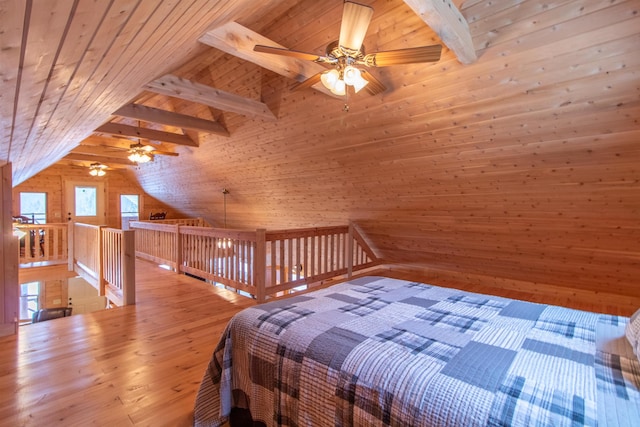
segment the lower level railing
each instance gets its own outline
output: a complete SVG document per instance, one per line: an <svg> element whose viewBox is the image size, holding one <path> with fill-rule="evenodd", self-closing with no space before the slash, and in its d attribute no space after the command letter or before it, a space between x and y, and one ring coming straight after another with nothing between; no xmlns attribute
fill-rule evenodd
<svg viewBox="0 0 640 427"><path fill-rule="evenodd" d="M71 251L72 255L69 260L69 267L98 289L99 295L105 295L113 303L120 306L135 303L135 242L134 231L117 229L86 224L75 223L71 225L72 242Z"/></svg>
<svg viewBox="0 0 640 427"><path fill-rule="evenodd" d="M110 301L114 301L118 305L126 305L135 304L135 240L133 231L126 231L110 228L102 228L102 253L103 265L102 269L106 295Z"/></svg>
<svg viewBox="0 0 640 427"><path fill-rule="evenodd" d="M68 239L68 223L56 223L52 224L18 224L14 225L14 233L19 239L19 264L40 263L44 262L51 263L63 263L67 260L68 254L68 249L67 245Z"/></svg>
<svg viewBox="0 0 640 427"><path fill-rule="evenodd" d="M74 271L94 286L100 295L106 296L116 305L135 304L135 250L134 232L80 223L69 222L53 224L14 224L14 233L19 240L19 261L21 268L37 267L54 264L67 264L69 271Z"/></svg>
<svg viewBox="0 0 640 427"><path fill-rule="evenodd" d="M272 231L262 229L250 231L221 229L144 221L131 223L130 227L136 231L136 256L161 264L166 264L176 272L185 273L231 288L255 298L260 301L281 296L297 290L308 289L324 280L350 274L355 271L376 265L379 261L354 226L342 226Z"/></svg>

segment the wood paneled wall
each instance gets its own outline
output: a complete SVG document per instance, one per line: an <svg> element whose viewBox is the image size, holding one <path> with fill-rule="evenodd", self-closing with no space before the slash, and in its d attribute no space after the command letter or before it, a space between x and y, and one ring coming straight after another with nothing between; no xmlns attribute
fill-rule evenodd
<svg viewBox="0 0 640 427"><path fill-rule="evenodd" d="M201 134L199 149L180 149L180 158L159 158L153 165L135 172L142 186L161 201L220 227L223 215L222 188L228 188L227 219L229 228L278 228L335 225L355 220L380 256L388 261L511 281L520 285L542 283L625 296L640 295L640 54L640 18L638 1L566 0L543 5L535 0L512 2L465 1L460 8L469 23L479 60L464 67L446 48L440 63L399 66L371 71L391 90L374 98L361 93L349 100L350 112L342 112L343 102L310 90L289 92L291 81L213 49L177 70L177 74L266 102L279 116L275 123L218 112L231 133L231 138ZM341 3L305 0L274 12L254 12L240 23L296 51L321 52L339 31ZM365 44L369 51L433 44L439 39L401 0L369 1L376 10ZM179 110L179 102L161 97L147 97L148 104Z"/></svg>
<svg viewBox="0 0 640 427"><path fill-rule="evenodd" d="M182 217L182 213L177 209L171 207L146 194L137 182L135 177L129 170L116 170L108 171L104 177L93 177L88 174L88 168L59 164L46 169L23 183L13 188L13 215L19 215L19 192L47 192L47 222L66 222L65 199L65 185L66 181L91 183L95 182L104 182L106 195L105 204L107 225L116 228L120 228L120 194L136 194L140 195L141 209L140 219L147 219L151 212L167 211L167 218Z"/></svg>

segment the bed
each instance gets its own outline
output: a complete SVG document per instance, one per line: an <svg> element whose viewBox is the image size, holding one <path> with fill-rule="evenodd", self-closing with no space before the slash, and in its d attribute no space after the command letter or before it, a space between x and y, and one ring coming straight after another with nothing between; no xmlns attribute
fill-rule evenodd
<svg viewBox="0 0 640 427"><path fill-rule="evenodd" d="M637 342L627 338L629 318L520 301L382 277L364 277L316 291L260 305L242 311L229 322L211 358L195 401L194 424L198 426L224 426L233 408L246 408L255 423L268 426L454 426L493 425L508 426L585 425L640 426L640 363L634 353Z"/></svg>

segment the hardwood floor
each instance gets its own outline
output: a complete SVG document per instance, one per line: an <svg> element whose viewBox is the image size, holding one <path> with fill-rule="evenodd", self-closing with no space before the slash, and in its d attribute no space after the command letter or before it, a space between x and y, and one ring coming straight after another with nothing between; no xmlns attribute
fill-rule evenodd
<svg viewBox="0 0 640 427"><path fill-rule="evenodd" d="M35 426L48 425L82 426L93 425L118 426L187 426L192 425L192 411L200 381L214 347L228 320L239 310L254 304L252 300L218 289L199 281L161 269L153 264L137 260L137 305L66 318L21 327L18 336L0 339L0 426ZM501 294L505 296L604 312L617 312L619 308L593 297L587 306L557 290L539 289L527 292L472 285L463 287L474 292ZM443 286L461 287L461 283L418 277L415 272L381 270L379 274L411 280L420 280Z"/></svg>
<svg viewBox="0 0 640 427"><path fill-rule="evenodd" d="M21 327L17 337L7 337L0 340L0 426L45 425L84 426L89 425L128 426L186 426L192 424L192 412L197 390L210 356L227 321L239 310L255 303L251 300L187 277L169 272L145 261L136 261L137 305L54 320Z"/></svg>

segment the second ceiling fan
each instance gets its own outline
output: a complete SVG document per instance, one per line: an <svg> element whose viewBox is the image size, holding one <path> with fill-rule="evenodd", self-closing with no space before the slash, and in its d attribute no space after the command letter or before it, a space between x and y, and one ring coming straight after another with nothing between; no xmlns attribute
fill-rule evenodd
<svg viewBox="0 0 640 427"><path fill-rule="evenodd" d="M442 45L425 46L365 54L363 42L373 14L373 8L349 1L345 1L342 18L339 39L329 44L326 49L326 54L322 56L293 50L261 45L254 46L254 51L292 57L333 66L330 70L318 73L297 85L298 89L312 86L320 81L335 95L342 96L347 94L348 86L352 86L356 93L365 88L372 96L382 92L386 89L384 85L363 67L383 67L403 64L437 62L440 58Z"/></svg>

